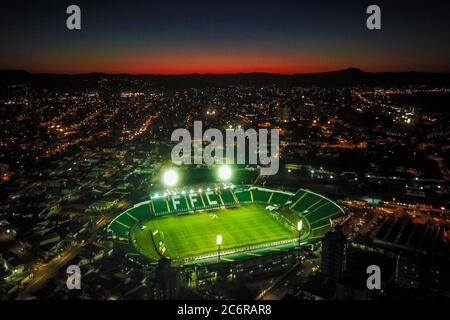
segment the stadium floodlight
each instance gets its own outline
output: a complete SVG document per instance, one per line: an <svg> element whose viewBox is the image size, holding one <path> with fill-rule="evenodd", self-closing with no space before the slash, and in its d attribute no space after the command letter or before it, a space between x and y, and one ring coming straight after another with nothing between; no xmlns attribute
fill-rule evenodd
<svg viewBox="0 0 450 320"><path fill-rule="evenodd" d="M220 261L220 250L222 243L222 235L220 234L218 234L216 239L216 243L218 246L218 264Z"/></svg>
<svg viewBox="0 0 450 320"><path fill-rule="evenodd" d="M178 175L175 170L171 169L170 169L166 171L163 176L163 183L168 187L173 187L177 184L179 179Z"/></svg>
<svg viewBox="0 0 450 320"><path fill-rule="evenodd" d="M298 236L298 246L300 249L301 243L301 237L303 226L303 220L299 220L297 224ZM300 250L298 250L298 254L297 258L299 258L300 252Z"/></svg>
<svg viewBox="0 0 450 320"><path fill-rule="evenodd" d="M229 180L231 178L232 172L230 166L226 165L223 165L219 167L218 174L220 180L225 181Z"/></svg>

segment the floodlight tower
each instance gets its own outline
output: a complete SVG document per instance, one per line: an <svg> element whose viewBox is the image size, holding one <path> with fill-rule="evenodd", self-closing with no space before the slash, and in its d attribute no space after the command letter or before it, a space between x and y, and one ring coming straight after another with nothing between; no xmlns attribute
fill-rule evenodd
<svg viewBox="0 0 450 320"><path fill-rule="evenodd" d="M222 235L218 234L216 238L216 243L218 246L218 264L220 261L220 251L222 243Z"/></svg>
<svg viewBox="0 0 450 320"><path fill-rule="evenodd" d="M163 175L163 182L166 187L173 187L176 185L177 185L179 178L177 173L174 169L170 169L166 171L165 171Z"/></svg>
<svg viewBox="0 0 450 320"><path fill-rule="evenodd" d="M301 235L301 234L303 227L303 220L299 220L297 224L298 238L298 243L299 251L300 251Z"/></svg>
<svg viewBox="0 0 450 320"><path fill-rule="evenodd" d="M226 165L223 165L219 167L218 172L218 176L221 181L226 181L230 180L230 179L232 175L232 171L230 166Z"/></svg>

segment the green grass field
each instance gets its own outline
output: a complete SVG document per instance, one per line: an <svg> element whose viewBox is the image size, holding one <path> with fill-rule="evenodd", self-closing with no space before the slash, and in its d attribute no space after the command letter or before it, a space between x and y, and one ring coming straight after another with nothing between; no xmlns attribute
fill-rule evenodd
<svg viewBox="0 0 450 320"><path fill-rule="evenodd" d="M297 237L297 233L289 229L269 214L262 204L228 209L223 209L205 212L175 216L167 216L153 219L146 222L144 230L136 229L135 236L136 244L149 256L154 256L155 250L151 238L150 229L153 233L157 229L160 233L154 237L156 244L160 239L164 241L166 248L165 256L173 259L197 256L217 251L216 236L220 233L223 237L222 250L248 246Z"/></svg>

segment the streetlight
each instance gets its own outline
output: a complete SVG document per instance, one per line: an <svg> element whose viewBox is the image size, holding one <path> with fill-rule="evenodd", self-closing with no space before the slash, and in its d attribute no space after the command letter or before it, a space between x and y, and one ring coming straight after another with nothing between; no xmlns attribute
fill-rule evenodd
<svg viewBox="0 0 450 320"><path fill-rule="evenodd" d="M297 224L297 230L299 234L299 244L300 246L300 242L301 232L303 228L303 220L299 220Z"/></svg>
<svg viewBox="0 0 450 320"><path fill-rule="evenodd" d="M303 220L299 220L297 224L298 238L298 243L299 251L298 251L300 254L300 250L301 236L301 232L303 228Z"/></svg>
<svg viewBox="0 0 450 320"><path fill-rule="evenodd" d="M216 243L218 246L218 262L220 262L220 250L222 243L222 235L218 234L216 239Z"/></svg>

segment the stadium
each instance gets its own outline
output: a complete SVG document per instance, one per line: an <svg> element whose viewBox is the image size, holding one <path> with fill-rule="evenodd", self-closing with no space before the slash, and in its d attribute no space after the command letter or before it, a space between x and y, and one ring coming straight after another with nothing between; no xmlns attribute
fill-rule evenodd
<svg viewBox="0 0 450 320"><path fill-rule="evenodd" d="M174 265L209 264L226 261L231 262L276 251L294 249L306 244L318 241L330 228L333 220L344 215L344 210L333 201L321 195L306 189L300 189L293 193L251 186L237 186L230 183L223 182L206 188L183 190L173 188L161 194L152 194L149 200L137 204L120 214L109 224L108 229L112 235L115 247L133 261L145 264L156 262L162 258L170 258Z"/></svg>

